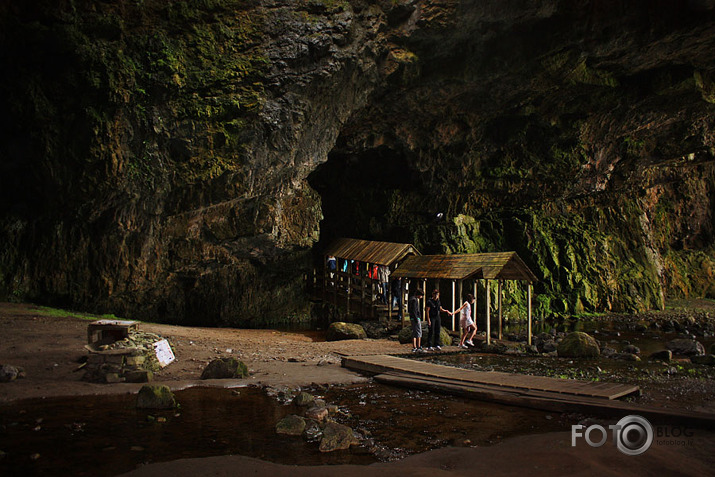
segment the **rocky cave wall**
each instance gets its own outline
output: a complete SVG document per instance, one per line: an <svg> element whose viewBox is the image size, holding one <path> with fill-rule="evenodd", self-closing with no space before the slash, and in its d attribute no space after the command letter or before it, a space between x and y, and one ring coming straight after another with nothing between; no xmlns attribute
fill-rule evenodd
<svg viewBox="0 0 715 477"><path fill-rule="evenodd" d="M283 0L107 1L67 0L29 5L17 0L0 5L0 101L1 107L0 179L0 296L183 324L262 326L306 319L310 308L303 284L317 250L333 237L344 235L414 243L426 253L517 250L539 276L539 314L660 308L666 297L715 296L713 285L713 204L715 200L713 154L715 19L712 2L553 1L549 2L425 0L373 1Z"/></svg>

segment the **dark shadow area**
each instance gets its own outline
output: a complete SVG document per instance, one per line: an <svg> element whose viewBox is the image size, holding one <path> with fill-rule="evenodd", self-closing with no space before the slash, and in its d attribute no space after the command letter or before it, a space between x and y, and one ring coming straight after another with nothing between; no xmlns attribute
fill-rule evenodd
<svg viewBox="0 0 715 477"><path fill-rule="evenodd" d="M316 247L319 251L339 237L345 237L392 241L403 234L398 226L390 223L390 217L401 193L416 190L418 182L417 173L409 167L408 160L402 153L383 146L356 154L334 151L329 154L328 161L318 167L308 178L309 185L321 195L324 218L321 222L320 240Z"/></svg>

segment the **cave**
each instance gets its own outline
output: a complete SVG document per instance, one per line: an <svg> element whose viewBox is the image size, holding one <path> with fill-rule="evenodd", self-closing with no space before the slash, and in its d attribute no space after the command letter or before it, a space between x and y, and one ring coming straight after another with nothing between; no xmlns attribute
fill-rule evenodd
<svg viewBox="0 0 715 477"><path fill-rule="evenodd" d="M329 154L326 162L318 166L307 178L309 185L320 194L322 206L323 218L320 224L320 239L315 247L319 256L320 250L339 237L362 238L370 237L374 241L410 242L410 232L408 227L395 224L391 219L392 208L398 196L414 192L420 189L420 180L418 172L412 169L408 157L401 151L385 146L381 146L356 152L346 150L338 144ZM415 217L420 215L420 211L410 211Z"/></svg>

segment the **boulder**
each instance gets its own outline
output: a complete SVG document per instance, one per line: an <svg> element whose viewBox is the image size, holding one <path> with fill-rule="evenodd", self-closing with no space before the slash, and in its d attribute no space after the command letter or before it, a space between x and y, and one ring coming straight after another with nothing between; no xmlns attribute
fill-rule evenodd
<svg viewBox="0 0 715 477"><path fill-rule="evenodd" d="M305 419L299 416L295 415L289 415L279 421L276 425L276 432L279 434L298 436L302 435L306 427L306 423Z"/></svg>
<svg viewBox="0 0 715 477"><path fill-rule="evenodd" d="M371 339L381 339L386 338L389 334L386 324L375 321L365 321L359 323L365 331L367 337Z"/></svg>
<svg viewBox="0 0 715 477"><path fill-rule="evenodd" d="M600 349L595 339L586 333L580 332L573 332L569 334L558 344L557 351L559 357L581 358L583 357L587 358L598 357L600 354Z"/></svg>
<svg viewBox="0 0 715 477"><path fill-rule="evenodd" d="M358 324L339 322L331 323L328 329L326 340L329 341L334 341L356 339L363 339L367 338L366 332L362 326Z"/></svg>
<svg viewBox="0 0 715 477"><path fill-rule="evenodd" d="M673 352L673 354L689 356L702 355L706 353L703 345L694 339L674 339L666 343L666 347Z"/></svg>
<svg viewBox="0 0 715 477"><path fill-rule="evenodd" d="M715 355L711 354L706 354L704 355L696 355L691 357L690 359L692 363L697 364L709 365L711 366L715 365Z"/></svg>
<svg viewBox="0 0 715 477"><path fill-rule="evenodd" d="M213 359L202 372L201 379L224 379L243 378L248 376L248 371L246 366L243 362L232 357Z"/></svg>
<svg viewBox="0 0 715 477"><path fill-rule="evenodd" d="M137 396L137 402L136 407L140 409L173 409L176 405L175 397L167 385L143 385Z"/></svg>
<svg viewBox="0 0 715 477"><path fill-rule="evenodd" d="M304 392L300 392L293 400L293 404L300 406L307 406L313 404L315 400L314 396L308 393Z"/></svg>
<svg viewBox="0 0 715 477"><path fill-rule="evenodd" d="M348 449L351 445L359 443L355 437L353 431L350 427L330 421L326 424L323 430L323 436L320 443L319 450L325 453L337 450L343 450Z"/></svg>
<svg viewBox="0 0 715 477"><path fill-rule="evenodd" d="M8 382L12 381L16 379L25 377L24 369L16 366L4 364L5 365L0 365L0 383L4 382Z"/></svg>
<svg viewBox="0 0 715 477"><path fill-rule="evenodd" d="M398 341L402 344L412 343L412 330L411 323L408 322L399 332L398 337ZM426 340L428 332L426 321L422 321L422 343L426 345ZM448 342L451 343L451 337ZM446 331L443 327L442 331ZM443 335L441 334L440 341Z"/></svg>
<svg viewBox="0 0 715 477"><path fill-rule="evenodd" d="M672 357L672 352L669 350L662 350L652 353L649 357L649 359L654 360L658 360L662 361L667 362L671 361Z"/></svg>
<svg viewBox="0 0 715 477"><path fill-rule="evenodd" d="M448 331L445 327L441 327L440 330L439 346L448 346L452 345L452 338Z"/></svg>

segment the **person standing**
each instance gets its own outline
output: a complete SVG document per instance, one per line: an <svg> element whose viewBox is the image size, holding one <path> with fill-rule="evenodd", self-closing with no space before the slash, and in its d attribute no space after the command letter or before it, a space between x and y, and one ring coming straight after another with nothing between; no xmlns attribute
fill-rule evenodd
<svg viewBox="0 0 715 477"><path fill-rule="evenodd" d="M442 307L439 297L440 293L438 289L433 290L431 298L426 302L426 317L428 326L427 349L428 351L435 350L441 350L440 342L441 326L441 312L451 313Z"/></svg>
<svg viewBox="0 0 715 477"><path fill-rule="evenodd" d="M459 346L461 348L468 348L468 346L475 346L472 340L476 334L477 328L475 323L472 318L471 307L474 301L474 297L472 294L468 294L465 301L460 308L449 314L453 315L460 312L460 326L462 330L462 335Z"/></svg>
<svg viewBox="0 0 715 477"><path fill-rule="evenodd" d="M390 274L388 266L380 265L378 269L378 278L381 284L382 290L382 300L384 305L388 305L389 289L388 291L389 283L389 276Z"/></svg>
<svg viewBox="0 0 715 477"><path fill-rule="evenodd" d="M397 309L399 322L401 322L403 318L403 306L401 297L402 293L402 281L399 277L392 280L391 284L392 296L392 304L393 308Z"/></svg>
<svg viewBox="0 0 715 477"><path fill-rule="evenodd" d="M412 353L423 352L421 345L422 331L421 323L422 319L421 312L420 300L424 295L421 289L416 289L414 293L410 298L408 302L408 311L412 328L413 348Z"/></svg>

